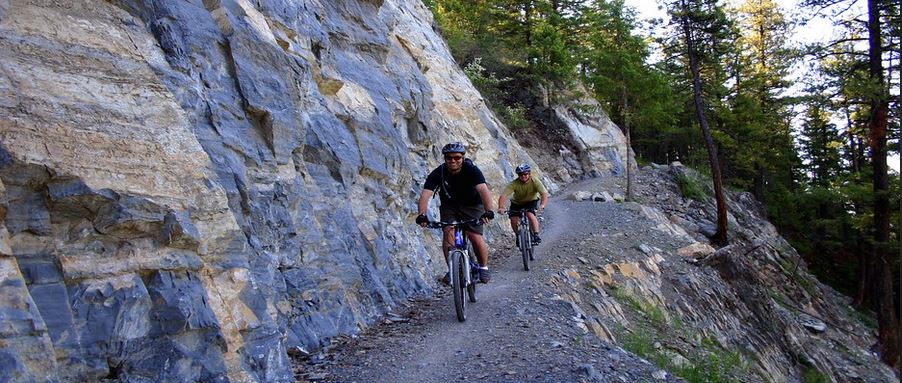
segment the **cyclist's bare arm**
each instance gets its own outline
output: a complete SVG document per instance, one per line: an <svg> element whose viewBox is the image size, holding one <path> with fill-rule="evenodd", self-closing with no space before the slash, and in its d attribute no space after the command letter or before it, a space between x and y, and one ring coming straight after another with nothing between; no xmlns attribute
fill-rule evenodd
<svg viewBox="0 0 902 383"><path fill-rule="evenodd" d="M538 209L540 211L544 209L547 204L548 200L548 193L546 192L542 192L541 194L541 198L540 203Z"/></svg>
<svg viewBox="0 0 902 383"><path fill-rule="evenodd" d="M427 189L423 189L420 196L418 203L418 215L425 215L427 211L429 202L433 195L435 191ZM426 226L424 224L420 226Z"/></svg>
<svg viewBox="0 0 902 383"><path fill-rule="evenodd" d="M493 211L491 193L488 187L484 182L480 184L476 185L476 189L481 199L484 206L484 211Z"/></svg>
<svg viewBox="0 0 902 383"><path fill-rule="evenodd" d="M505 208L507 200L507 195L502 193L498 200L498 210L497 210L499 214L504 214L505 212Z"/></svg>

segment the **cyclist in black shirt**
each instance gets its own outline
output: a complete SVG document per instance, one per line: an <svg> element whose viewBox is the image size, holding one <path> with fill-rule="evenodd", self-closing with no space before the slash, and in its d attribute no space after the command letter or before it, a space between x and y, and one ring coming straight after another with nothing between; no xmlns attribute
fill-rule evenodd
<svg viewBox="0 0 902 383"><path fill-rule="evenodd" d="M481 218L483 223L487 223L494 218L491 195L482 172L471 160L465 158L465 146L458 141L444 146L442 150L445 162L430 173L425 182L418 203L418 215L415 222L425 227L428 220L425 214L431 197L438 191L441 203L440 209L441 221L461 221ZM482 235L483 225L471 225L466 227L469 239L472 244L481 269L479 282L488 283L490 279L488 267L488 249ZM444 231L443 251L447 264L448 248L454 244L453 227L447 227ZM447 273L442 281L448 285L450 277Z"/></svg>

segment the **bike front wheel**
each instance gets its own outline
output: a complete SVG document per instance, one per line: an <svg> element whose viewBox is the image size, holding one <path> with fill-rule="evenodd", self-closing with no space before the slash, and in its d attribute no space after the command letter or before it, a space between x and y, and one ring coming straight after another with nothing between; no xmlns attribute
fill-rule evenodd
<svg viewBox="0 0 902 383"><path fill-rule="evenodd" d="M531 255L530 252L531 236L530 231L527 224L520 227L519 246L525 271L529 271L530 267L529 263Z"/></svg>
<svg viewBox="0 0 902 383"><path fill-rule="evenodd" d="M464 291L466 288L466 273L470 272L467 268L465 260L465 254L461 251L454 251L450 254L451 260L451 278L452 290L457 318L458 320L462 322L466 320L466 307L467 303L464 295Z"/></svg>

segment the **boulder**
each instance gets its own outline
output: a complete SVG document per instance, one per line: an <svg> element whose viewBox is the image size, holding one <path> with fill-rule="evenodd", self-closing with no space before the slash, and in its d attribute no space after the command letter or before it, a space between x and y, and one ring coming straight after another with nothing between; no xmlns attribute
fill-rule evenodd
<svg viewBox="0 0 902 383"><path fill-rule="evenodd" d="M681 256L685 257L702 258L706 256L715 252L716 250L711 245L696 242L689 245L682 247L677 250L677 253Z"/></svg>

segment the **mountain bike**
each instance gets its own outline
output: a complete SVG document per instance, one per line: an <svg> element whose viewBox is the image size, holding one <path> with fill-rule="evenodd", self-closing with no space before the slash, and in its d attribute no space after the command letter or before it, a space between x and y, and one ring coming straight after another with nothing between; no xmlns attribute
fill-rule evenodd
<svg viewBox="0 0 902 383"><path fill-rule="evenodd" d="M472 247L466 235L467 230L462 226L467 225L482 225L481 219L463 221L445 222L428 222L426 227L435 228L454 227L454 244L449 247L448 263L457 319L462 322L466 320L466 311L467 301L464 296L465 290L470 302L476 302L476 284L480 277L480 269Z"/></svg>
<svg viewBox="0 0 902 383"><path fill-rule="evenodd" d="M517 234L517 244L522 256L523 265L525 271L529 271L530 267L529 262L534 260L534 245L532 235L531 225L526 213L529 212L535 214L536 209L529 208L531 209L514 210L510 210L511 216L519 217L519 226Z"/></svg>

